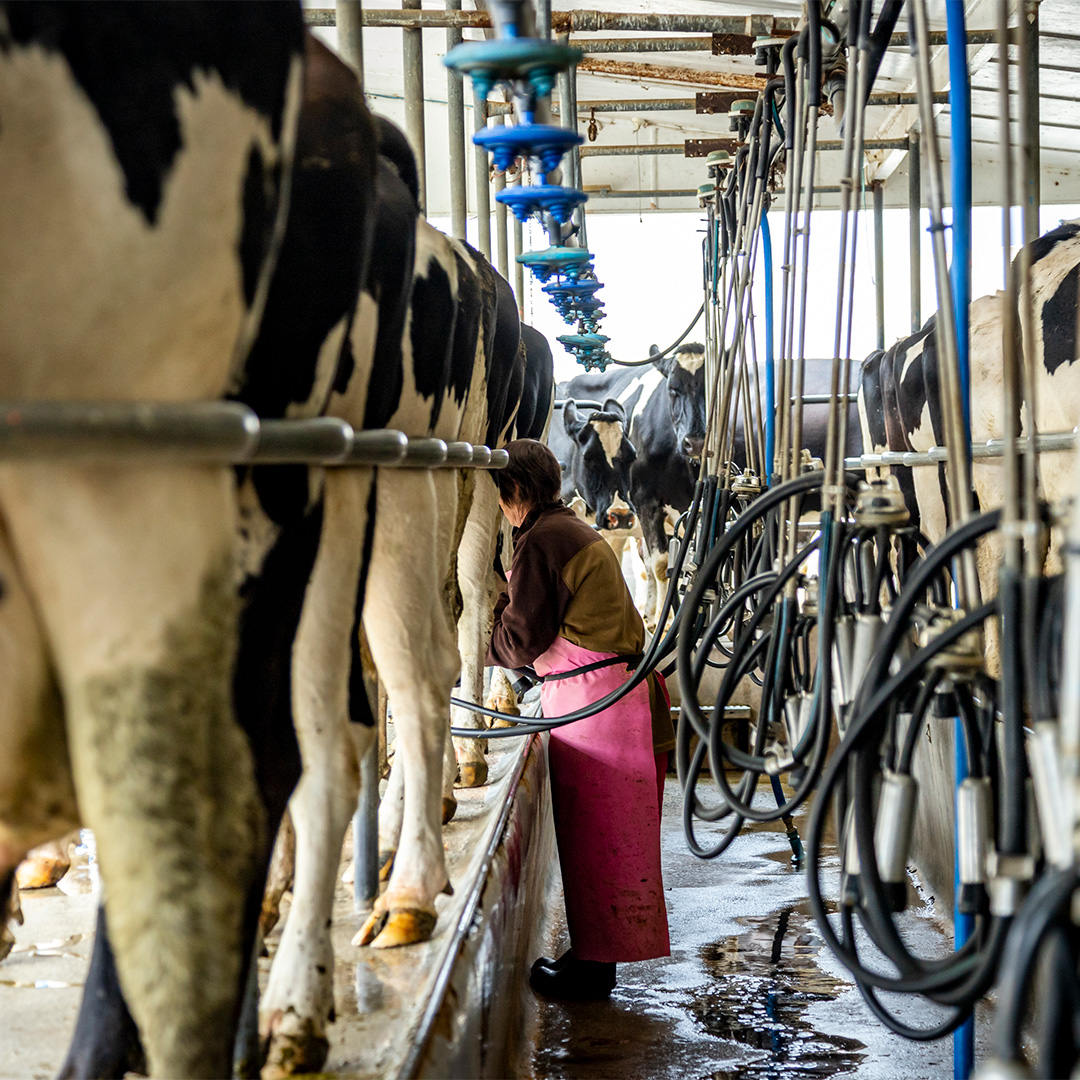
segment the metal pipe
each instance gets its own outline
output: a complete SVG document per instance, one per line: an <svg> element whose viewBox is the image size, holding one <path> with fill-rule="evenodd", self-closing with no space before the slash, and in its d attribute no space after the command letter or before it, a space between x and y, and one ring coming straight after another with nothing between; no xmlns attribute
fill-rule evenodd
<svg viewBox="0 0 1080 1080"><path fill-rule="evenodd" d="M523 252L523 223L515 216L511 222L513 238L514 266L514 291L518 306L519 318L524 318L525 285L524 272L524 266L518 259Z"/></svg>
<svg viewBox="0 0 1080 1080"><path fill-rule="evenodd" d="M362 30L362 0L336 0L336 15L338 46L338 52L354 71L358 78L362 90L364 83L364 72Z"/></svg>
<svg viewBox="0 0 1080 1080"><path fill-rule="evenodd" d="M685 143L663 144L592 144L579 147L581 157L655 155L673 156L680 155L687 156ZM908 138L895 138L865 139L864 146L865 151L880 150L907 150L909 145ZM816 151L843 151L843 140L821 140L816 147ZM729 140L717 140L727 143ZM729 141L734 146L734 140Z"/></svg>
<svg viewBox="0 0 1080 1080"><path fill-rule="evenodd" d="M406 133L415 155L418 174L421 213L426 215L426 185L425 122L423 92L423 49L422 30L418 28L403 29L402 55L403 59ZM422 0L402 0L402 11L415 11L420 9Z"/></svg>
<svg viewBox="0 0 1080 1080"><path fill-rule="evenodd" d="M911 333L917 333L921 328L921 178L921 142L919 132L915 127L908 132L908 149L909 185L908 189L909 215L909 270L910 294L909 298L911 327Z"/></svg>
<svg viewBox="0 0 1080 1080"><path fill-rule="evenodd" d="M875 180L872 185L874 229L876 317L877 349L884 350L885 331L884 244L883 216L884 200L883 183Z"/></svg>
<svg viewBox="0 0 1080 1080"><path fill-rule="evenodd" d="M569 43L587 54L622 53L711 52L713 39L709 37L583 38L574 39Z"/></svg>
<svg viewBox="0 0 1080 1080"><path fill-rule="evenodd" d="M577 81L578 65L572 64L569 71L568 83L569 93L567 120L567 126L578 131L577 110ZM572 186L579 189L583 186L580 147L576 145L571 148L569 156L572 172ZM580 247L588 248L584 206L580 205L575 208L573 217L577 230L577 242Z"/></svg>
<svg viewBox="0 0 1080 1080"><path fill-rule="evenodd" d="M629 190L613 190L608 188L590 189L588 191L590 199L626 199L690 197L697 198L698 194L697 189L651 189Z"/></svg>
<svg viewBox="0 0 1080 1080"><path fill-rule="evenodd" d="M467 200L464 95L464 80L457 72L447 69L449 164L451 216L451 234L454 238L465 240L467 227ZM446 31L446 44L447 52L462 42L461 29L451 28ZM461 10L461 0L446 0L446 11Z"/></svg>
<svg viewBox="0 0 1080 1080"><path fill-rule="evenodd" d="M162 464L214 465L253 464L300 464L312 466L383 466L502 468L506 462L505 452L466 443L447 444L439 439L409 438L397 430L356 430L344 421L330 416L295 420L260 419L246 406L228 402L155 403L143 402L38 402L0 402L0 460L88 460L141 465Z"/></svg>
<svg viewBox="0 0 1080 1080"><path fill-rule="evenodd" d="M496 267L500 275L506 280L509 276L508 231L507 224L507 206L496 199L495 206L495 222L496 228L495 245ZM506 179L505 172L495 172L494 185L496 195L506 188Z"/></svg>
<svg viewBox="0 0 1080 1080"><path fill-rule="evenodd" d="M736 72L722 72L621 60L585 57L578 65L582 72L604 75L628 77L637 80L667 82L743 90L757 92L765 87L766 77Z"/></svg>
<svg viewBox="0 0 1080 1080"><path fill-rule="evenodd" d="M701 14L628 13L575 9L551 12L551 30L558 33L603 32L607 31L739 34L753 37L795 33L799 20L795 18L777 18L770 15L729 16ZM454 12L384 9L373 9L364 13L364 26L391 28L414 27L425 29L454 27L463 28L492 28L493 24L488 12L482 10ZM304 18L308 25L334 26L334 10L324 8L304 8Z"/></svg>
<svg viewBox="0 0 1080 1080"><path fill-rule="evenodd" d="M910 467L937 466L950 460L946 446L936 446L924 451L886 451L879 454L866 454L845 458L844 469L857 470L886 467ZM1077 434L1074 430L1039 434L1035 443L1037 453L1063 452L1073 450L1077 444ZM1005 449L1005 439L993 439L985 442L976 443L971 445L971 458L976 459L996 458L1003 456ZM1025 453L1031 441L1025 437L1015 440L1016 448Z"/></svg>
<svg viewBox="0 0 1080 1080"><path fill-rule="evenodd" d="M354 872L353 892L355 913L363 913L372 909L379 890L378 813L379 802L378 739L374 739L370 749L360 761L360 787L357 807L353 819Z"/></svg>
<svg viewBox="0 0 1080 1080"><path fill-rule="evenodd" d="M477 247L481 254L490 260L491 256L491 225L490 186L488 156L487 151L478 145L474 147L475 201L477 216ZM473 84L473 104L474 132L482 132L487 127L487 102L481 96Z"/></svg>
<svg viewBox="0 0 1080 1080"><path fill-rule="evenodd" d="M593 112L616 113L663 112L698 112L698 97L677 98L601 99L578 102L578 116L586 116ZM868 106L896 106L917 104L918 98L915 93L875 92L870 95ZM938 104L948 104L948 91L940 91L933 94L933 103ZM560 115L559 103L552 101L552 115ZM1054 126L1045 121L1044 126Z"/></svg>
<svg viewBox="0 0 1080 1080"><path fill-rule="evenodd" d="M1024 244L1030 244L1038 237L1040 229L1041 177L1040 146L1039 140L1040 114L1039 76L1040 66L1039 25L1039 0L1024 0L1021 16L1020 36L1021 46L1025 54L1020 63L1021 81L1019 103L1024 132L1021 143L1027 166L1026 190L1022 193L1025 205L1030 209L1024 220Z"/></svg>
<svg viewBox="0 0 1080 1080"><path fill-rule="evenodd" d="M552 32L552 13L551 0L536 0L536 20L537 36L542 39L546 40L550 40Z"/></svg>

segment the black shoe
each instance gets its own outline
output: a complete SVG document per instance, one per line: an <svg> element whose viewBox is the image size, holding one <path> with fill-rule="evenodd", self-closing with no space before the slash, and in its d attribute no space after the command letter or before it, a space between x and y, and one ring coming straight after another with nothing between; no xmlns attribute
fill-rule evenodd
<svg viewBox="0 0 1080 1080"><path fill-rule="evenodd" d="M608 997L616 984L616 964L580 960L571 956L561 968L555 969L534 964L530 977L530 984L537 993L549 998L561 1000L598 1000Z"/></svg>
<svg viewBox="0 0 1080 1080"><path fill-rule="evenodd" d="M560 970L573 959L572 954L572 950L567 950L558 959L554 959L547 957L541 957L536 960L532 966L531 972L535 972L541 968L547 969L552 972L556 972Z"/></svg>

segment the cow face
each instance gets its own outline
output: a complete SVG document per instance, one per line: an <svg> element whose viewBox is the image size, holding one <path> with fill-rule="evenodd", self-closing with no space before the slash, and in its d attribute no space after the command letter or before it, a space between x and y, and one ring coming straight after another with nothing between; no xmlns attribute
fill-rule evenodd
<svg viewBox="0 0 1080 1080"><path fill-rule="evenodd" d="M677 447L683 455L693 458L701 457L705 436L705 377L703 344L685 344L672 356L654 360L654 364L666 376L668 401ZM657 356L659 351L654 344L650 349L650 356Z"/></svg>
<svg viewBox="0 0 1080 1080"><path fill-rule="evenodd" d="M564 428L575 444L571 467L576 489L582 494L590 510L595 511L597 525L602 528L627 529L634 527L635 519L629 498L629 471L637 453L625 434L626 417L622 406L616 401L608 399L601 412L581 413L571 400L566 403L563 416Z"/></svg>

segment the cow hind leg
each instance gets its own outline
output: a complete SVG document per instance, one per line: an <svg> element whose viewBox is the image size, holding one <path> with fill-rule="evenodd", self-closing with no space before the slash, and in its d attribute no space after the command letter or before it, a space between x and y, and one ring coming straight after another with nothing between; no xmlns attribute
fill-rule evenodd
<svg viewBox="0 0 1080 1080"><path fill-rule="evenodd" d="M458 623L458 644L461 660L461 699L479 705L483 696L484 662L493 624L493 612L496 593L493 580L499 513L497 488L489 477L476 477L476 486L457 560L458 576L464 609ZM461 738L454 741L461 787L477 787L486 784L488 771L482 739ZM479 714L456 706L452 711L452 720L456 727L480 729L485 725Z"/></svg>
<svg viewBox="0 0 1080 1080"><path fill-rule="evenodd" d="M243 915L260 842L261 818L249 748L233 714L231 672L236 643L235 510L231 476L224 470L97 470L22 464L0 478L4 509L20 561L43 615L67 709L68 736L80 809L95 834L109 901L106 914L120 982L143 1039L153 1075L222 1076L230 1071L235 1019L242 980Z"/></svg>
<svg viewBox="0 0 1080 1080"><path fill-rule="evenodd" d="M429 939L435 927L435 897L449 887L441 835L441 779L450 691L458 672L458 659L442 596L441 573L448 556L438 550L436 488L429 474L403 472L379 480L379 517L365 599L364 622L378 671L386 687L396 730L395 769L401 769L403 794L401 835L387 889L356 941L384 948Z"/></svg>
<svg viewBox="0 0 1080 1080"><path fill-rule="evenodd" d="M330 1047L325 1032L333 1012L333 952L330 933L332 908L345 832L354 811L359 787L359 756L369 748L375 736L373 727L350 722L350 687L363 693L361 678L349 680L355 651L356 612L372 473L360 470L327 474L324 515L317 556L303 607L293 655L293 710L304 773L288 805L296 836L293 899L259 1010L260 1035L266 1046L265 1077L319 1070Z"/></svg>

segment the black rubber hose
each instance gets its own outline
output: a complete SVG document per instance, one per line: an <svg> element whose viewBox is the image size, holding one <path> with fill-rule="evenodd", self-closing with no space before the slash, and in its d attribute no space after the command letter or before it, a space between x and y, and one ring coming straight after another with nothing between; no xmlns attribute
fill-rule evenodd
<svg viewBox="0 0 1080 1080"><path fill-rule="evenodd" d="M1025 746L1023 697L1024 691L1023 666L1024 638L1036 636L1024 627L1020 576L1015 570L1002 566L999 577L1000 651L1002 670L1000 705L1002 716L1002 771L1004 790L1000 801L999 848L1008 855L1021 855L1027 851L1026 751Z"/></svg>
<svg viewBox="0 0 1080 1080"><path fill-rule="evenodd" d="M870 37L870 52L868 60L868 77L866 81L866 97L863 102L864 108L867 103L882 62L903 6L903 0L885 0L880 11L876 25ZM869 23L869 10L872 5L868 2L864 5L867 9L866 18Z"/></svg>
<svg viewBox="0 0 1080 1080"><path fill-rule="evenodd" d="M994 1041L995 1053L1004 1060L1018 1060L1028 985L1038 956L1040 943L1054 921L1062 914L1080 883L1075 868L1064 870L1050 868L1036 881L1017 916L1007 938L1001 961L1001 978L999 982Z"/></svg>
<svg viewBox="0 0 1080 1080"><path fill-rule="evenodd" d="M786 42L782 50L782 62L785 85L785 147L789 155L794 149L796 117L796 76L795 53L806 33L805 27L800 34L792 37Z"/></svg>

